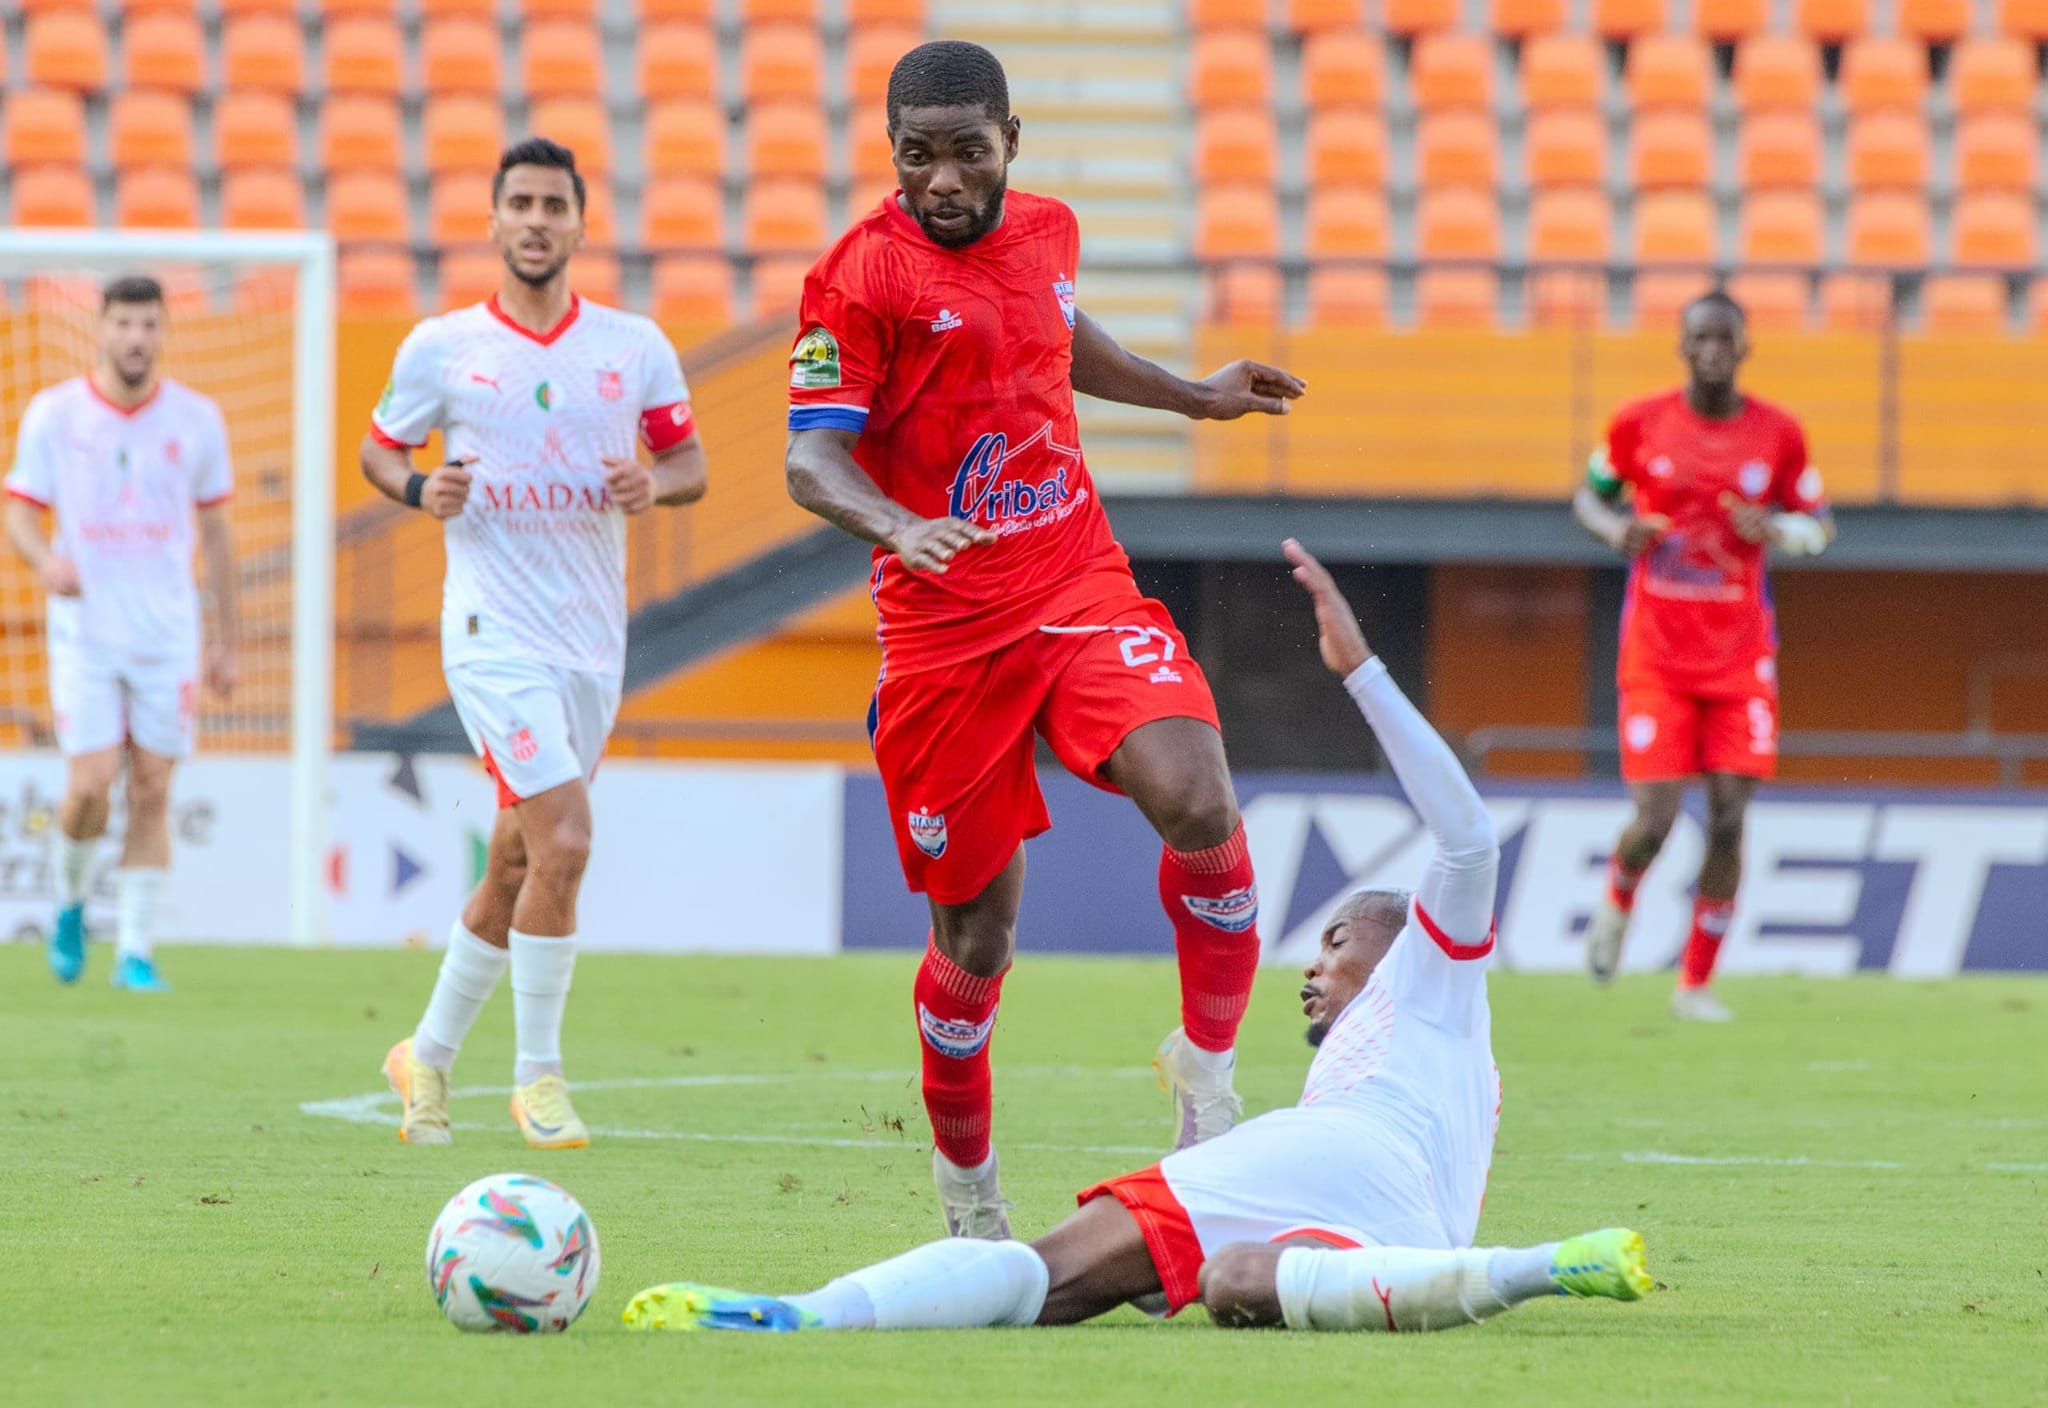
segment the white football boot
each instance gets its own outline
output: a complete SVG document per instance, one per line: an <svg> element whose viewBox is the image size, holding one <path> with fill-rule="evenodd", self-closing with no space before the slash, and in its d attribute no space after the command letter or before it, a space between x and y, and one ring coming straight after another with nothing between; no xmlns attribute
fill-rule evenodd
<svg viewBox="0 0 2048 1408"><path fill-rule="evenodd" d="M985 1170L979 1174L954 1165L935 1149L933 1161L934 1180L948 1236L985 1240L1009 1240L1013 1235L1006 1215L1011 1205L1001 1195L998 1161L992 1148Z"/></svg>
<svg viewBox="0 0 2048 1408"><path fill-rule="evenodd" d="M1215 1073L1194 1061L1184 1030L1178 1027L1163 1040L1153 1063L1162 1090L1169 1090L1175 1097L1180 1117L1174 1151L1180 1151L1227 1133L1242 1115L1242 1101L1231 1084L1235 1065Z"/></svg>
<svg viewBox="0 0 2048 1408"><path fill-rule="evenodd" d="M1588 973L1596 983L1604 984L1611 981L1618 969L1631 915L1615 904L1610 896L1603 896L1596 906L1586 931L1586 962Z"/></svg>
<svg viewBox="0 0 2048 1408"><path fill-rule="evenodd" d="M1679 1020L1712 1023L1726 1023L1734 1021L1734 1013L1718 1000L1707 986L1682 986L1675 987L1671 1001L1671 1011Z"/></svg>

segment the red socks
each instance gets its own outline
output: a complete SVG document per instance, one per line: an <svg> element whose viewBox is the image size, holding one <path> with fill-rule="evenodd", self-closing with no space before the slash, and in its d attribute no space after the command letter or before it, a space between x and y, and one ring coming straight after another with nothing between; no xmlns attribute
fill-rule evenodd
<svg viewBox="0 0 2048 1408"><path fill-rule="evenodd" d="M988 1050L997 1011L1003 974L985 978L967 974L929 942L914 988L915 1009L923 1048L923 1094L937 1150L950 1162L961 1168L975 1168L989 1157L992 1114L992 1081Z"/></svg>
<svg viewBox="0 0 2048 1408"><path fill-rule="evenodd" d="M1607 890L1609 901L1624 914L1632 913L1637 889L1647 869L1628 866L1620 854L1611 857L1607 873Z"/></svg>
<svg viewBox="0 0 2048 1408"><path fill-rule="evenodd" d="M1680 961L1679 986L1689 988L1704 987L1710 980L1726 933L1732 918L1735 903L1733 899L1717 899L1700 896L1695 898L1691 931Z"/></svg>
<svg viewBox="0 0 2048 1408"><path fill-rule="evenodd" d="M1229 1051L1249 1000L1262 946L1257 931L1257 891L1242 824L1220 845L1191 853L1164 848L1159 873L1160 896L1175 933L1182 992L1182 1026L1191 1044L1209 1052Z"/></svg>

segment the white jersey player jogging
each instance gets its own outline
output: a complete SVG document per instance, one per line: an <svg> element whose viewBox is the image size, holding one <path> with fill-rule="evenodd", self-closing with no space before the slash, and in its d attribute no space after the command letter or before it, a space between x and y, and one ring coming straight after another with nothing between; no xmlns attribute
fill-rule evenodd
<svg viewBox="0 0 2048 1408"><path fill-rule="evenodd" d="M392 448L416 448L439 428L449 460L473 456L473 487L461 513L444 522L447 561L442 618L442 651L452 696L472 741L500 782L500 801L508 804L592 773L615 718L622 680L626 631L625 520L610 500L603 459L632 457L638 440L658 453L686 440L695 430L676 350L651 320L573 297L561 323L535 334L507 318L494 298L420 323L399 349L390 382L372 417L372 436Z"/></svg>

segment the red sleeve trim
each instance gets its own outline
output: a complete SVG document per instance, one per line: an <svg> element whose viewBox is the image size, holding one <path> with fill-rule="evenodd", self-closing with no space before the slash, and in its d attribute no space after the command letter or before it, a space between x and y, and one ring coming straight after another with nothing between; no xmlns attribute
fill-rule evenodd
<svg viewBox="0 0 2048 1408"><path fill-rule="evenodd" d="M5 491L9 497L29 504L41 510L46 510L50 508L50 504L25 491L13 486L8 486Z"/></svg>
<svg viewBox="0 0 2048 1408"><path fill-rule="evenodd" d="M372 420L369 425L369 434L378 444L390 449L409 451L419 448L427 442L410 443L400 440L389 435Z"/></svg>
<svg viewBox="0 0 2048 1408"><path fill-rule="evenodd" d="M1418 902L1415 906L1416 917L1427 934L1448 957L1455 961L1471 961L1486 958L1494 948L1497 925L1490 925L1486 938L1482 942L1474 944L1462 944L1455 941L1439 927Z"/></svg>
<svg viewBox="0 0 2048 1408"><path fill-rule="evenodd" d="M641 415L641 433L643 440L652 451L659 454L682 443L695 434L694 416L689 401L679 401L668 405L647 409Z"/></svg>
<svg viewBox="0 0 2048 1408"><path fill-rule="evenodd" d="M196 508L203 510L220 506L230 501L234 496L232 490L214 496L196 501Z"/></svg>

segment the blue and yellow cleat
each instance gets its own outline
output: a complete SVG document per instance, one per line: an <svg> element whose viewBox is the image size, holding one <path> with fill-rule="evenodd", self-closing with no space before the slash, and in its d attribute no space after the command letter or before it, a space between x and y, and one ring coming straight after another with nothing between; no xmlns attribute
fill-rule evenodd
<svg viewBox="0 0 2048 1408"><path fill-rule="evenodd" d="M46 945L46 957L51 970L58 981L67 984L76 983L83 972L86 954L86 934L83 906L81 902L58 909L54 927Z"/></svg>
<svg viewBox="0 0 2048 1408"><path fill-rule="evenodd" d="M823 1328L818 1316L780 1299L737 1292L695 1283L671 1283L645 1289L633 1298L621 1316L627 1326L635 1329L686 1331L713 1330L780 1333Z"/></svg>
<svg viewBox="0 0 2048 1408"><path fill-rule="evenodd" d="M151 957L137 954L127 954L118 959L112 977L112 986L118 990L147 993L167 993L172 989L158 971Z"/></svg>
<svg viewBox="0 0 2048 1408"><path fill-rule="evenodd" d="M1552 1258L1550 1275L1560 1294L1581 1297L1602 1297L1625 1301L1639 1300L1653 1289L1654 1284L1647 1270L1643 1239L1639 1233L1626 1228L1608 1228L1585 1233L1560 1243Z"/></svg>

